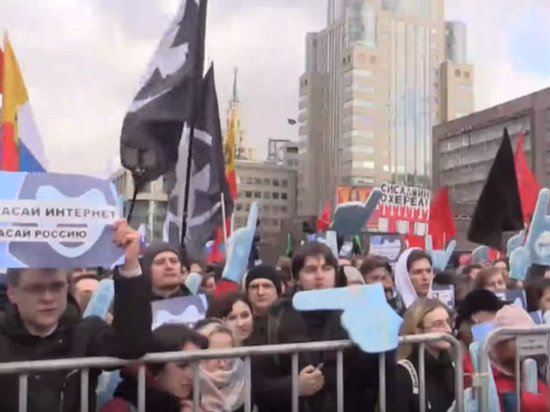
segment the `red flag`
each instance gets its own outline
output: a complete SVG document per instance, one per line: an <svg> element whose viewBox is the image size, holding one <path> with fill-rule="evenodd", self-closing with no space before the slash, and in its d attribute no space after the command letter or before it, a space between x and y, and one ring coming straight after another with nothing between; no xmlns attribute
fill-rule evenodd
<svg viewBox="0 0 550 412"><path fill-rule="evenodd" d="M432 237L433 246L434 250L441 250L445 248L445 243L454 237L456 233L456 227L454 222L452 210L450 204L448 192L448 187L444 186L438 190L433 200L430 208L429 233Z"/></svg>
<svg viewBox="0 0 550 412"><path fill-rule="evenodd" d="M224 227L220 226L216 229L216 235L214 240L214 244L212 250L207 258L207 263L219 263L223 262L225 258L224 255L220 249L220 246L225 243L223 228ZM230 224L230 220L226 218L226 228L228 234L229 232Z"/></svg>
<svg viewBox="0 0 550 412"><path fill-rule="evenodd" d="M535 176L528 166L523 147L524 143L524 134L520 133L518 137L514 158L514 162L518 185L524 222L529 223L533 214L540 189L540 187Z"/></svg>
<svg viewBox="0 0 550 412"><path fill-rule="evenodd" d="M331 207L330 202L327 202L322 212L319 216L316 224L317 232L322 232L328 229L329 226L331 222Z"/></svg>

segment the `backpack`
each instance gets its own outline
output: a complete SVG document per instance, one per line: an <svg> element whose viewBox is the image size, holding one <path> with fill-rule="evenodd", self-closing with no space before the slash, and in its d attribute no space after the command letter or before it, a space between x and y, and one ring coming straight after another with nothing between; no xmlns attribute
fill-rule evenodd
<svg viewBox="0 0 550 412"><path fill-rule="evenodd" d="M411 378L412 386L412 392L415 396L419 394L419 381L417 372L414 366L409 360L405 359L403 360L398 361L398 364L402 366L408 371Z"/></svg>

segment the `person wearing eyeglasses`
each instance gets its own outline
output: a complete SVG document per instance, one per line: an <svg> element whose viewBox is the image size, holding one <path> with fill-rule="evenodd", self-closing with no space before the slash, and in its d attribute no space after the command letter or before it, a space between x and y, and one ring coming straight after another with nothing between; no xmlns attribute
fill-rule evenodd
<svg viewBox="0 0 550 412"><path fill-rule="evenodd" d="M442 341L425 344L425 375L423 380L420 376L419 361L419 345L402 344L397 348L398 366L396 373L397 386L399 390L399 396L396 400L395 411L404 412L420 412L420 385L425 384L425 410L432 412L447 412L454 402L454 368L449 350L451 346L449 342ZM400 333L401 336L432 333L452 334L451 321L447 307L437 299L419 298L406 310Z"/></svg>
<svg viewBox="0 0 550 412"><path fill-rule="evenodd" d="M150 305L146 304L150 295L150 285L142 274L139 258L140 234L131 228L125 220L114 223L113 241L125 250L125 264L115 270L114 280L115 284L114 310L117 317L111 326L98 317L89 317L82 319L77 305L69 302L69 285L67 272L63 269L7 269L7 293L10 303L0 321L0 362L104 356L127 358L139 358L149 350L152 336L151 327L152 317ZM75 371L34 372L28 375L27 412L53 411L70 412L80 409L80 374ZM17 375L0 375L0 411L5 412L15 412L19 410L18 400L19 382ZM97 379L101 371L91 368L89 384L90 411L95 409Z"/></svg>

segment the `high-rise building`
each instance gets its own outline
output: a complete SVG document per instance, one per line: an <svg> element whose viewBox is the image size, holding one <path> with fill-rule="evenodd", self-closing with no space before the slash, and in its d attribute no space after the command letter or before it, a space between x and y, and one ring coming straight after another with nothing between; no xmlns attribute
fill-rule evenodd
<svg viewBox="0 0 550 412"><path fill-rule="evenodd" d="M302 215L316 214L326 201L334 201L336 187L340 185L374 186L385 181L428 187L431 167L431 128L439 116L438 91L440 65L444 60L445 40L443 0L348 0L334 8L344 11L321 32L308 34L306 40L306 71L300 80L300 137L298 213Z"/></svg>
<svg viewBox="0 0 550 412"><path fill-rule="evenodd" d="M473 112L474 108L474 97L473 93L474 79L473 66L467 63L467 30L465 24L461 22L454 21L445 23L445 54L446 60L442 65L440 71L440 122L447 122L467 115Z"/></svg>
<svg viewBox="0 0 550 412"><path fill-rule="evenodd" d="M299 124L298 215L316 215L327 201L334 202L337 185L372 187L388 181L411 186L430 187L432 150L431 136L432 127L443 119L455 118L471 112L472 93L468 94L473 81L473 72L468 68L471 78L443 76L442 71L448 71L450 66L444 66L448 40L444 17L444 0L343 0L339 3L329 0L327 27L317 33L308 33L306 37L306 58L305 73L300 77ZM460 55L465 48L457 42L453 53ZM466 66L456 66L463 72ZM468 104L460 103L468 97Z"/></svg>
<svg viewBox="0 0 550 412"><path fill-rule="evenodd" d="M238 69L234 67L234 77L232 97L229 102L227 118L228 123L232 115L235 116L235 159L246 159L250 160L254 158L254 151L249 145L246 136L244 128L242 123L241 104L238 91ZM230 127L227 124L227 129Z"/></svg>

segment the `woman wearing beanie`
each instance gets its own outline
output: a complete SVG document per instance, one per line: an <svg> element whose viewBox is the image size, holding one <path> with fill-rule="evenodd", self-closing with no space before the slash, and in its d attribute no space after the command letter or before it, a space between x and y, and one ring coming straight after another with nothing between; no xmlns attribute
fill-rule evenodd
<svg viewBox="0 0 550 412"><path fill-rule="evenodd" d="M464 370L464 387L467 388L471 386L471 376L474 374L472 362L469 351L469 345L473 342L472 327L483 323L492 322L498 310L502 308L506 303L502 301L491 291L484 289L478 289L469 293L460 304L457 311L457 316L455 322L455 329L457 332L457 337L464 346L464 360L463 364Z"/></svg>
<svg viewBox="0 0 550 412"><path fill-rule="evenodd" d="M516 343L514 337L502 336L498 336L493 342L490 349L489 354L497 391L501 406L501 410L504 410L504 399L509 396L513 399L516 389L515 374ZM530 315L522 309L513 305L507 305L498 311L494 319L494 328L501 328L529 329L534 327L535 325ZM521 392L521 398L520 403L522 412L535 412L548 411L548 390L547 385L538 380L538 394L526 392Z"/></svg>

